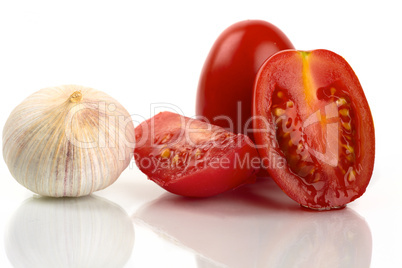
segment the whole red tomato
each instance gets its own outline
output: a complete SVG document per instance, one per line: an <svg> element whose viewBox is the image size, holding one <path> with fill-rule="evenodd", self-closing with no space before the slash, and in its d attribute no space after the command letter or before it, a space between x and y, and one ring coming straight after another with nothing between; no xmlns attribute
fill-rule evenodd
<svg viewBox="0 0 402 268"><path fill-rule="evenodd" d="M196 115L203 118L211 123L222 127L229 131L236 133L241 133L249 136L253 140L251 115L252 111L253 86L256 75L262 63L273 54L281 50L290 49L294 48L292 44L282 31L275 26L267 22L259 20L246 20L234 24L225 30L218 38L211 49L205 63L200 77L197 95L196 108Z"/></svg>
<svg viewBox="0 0 402 268"><path fill-rule="evenodd" d="M289 196L304 206L315 209L325 209L340 208L359 197L364 193L372 175L375 155L375 135L373 121L369 106L357 76L344 58L328 50L294 51L277 52L263 64L256 78L254 98L254 137L261 158L268 159L263 163L270 163L266 167L270 175Z"/></svg>

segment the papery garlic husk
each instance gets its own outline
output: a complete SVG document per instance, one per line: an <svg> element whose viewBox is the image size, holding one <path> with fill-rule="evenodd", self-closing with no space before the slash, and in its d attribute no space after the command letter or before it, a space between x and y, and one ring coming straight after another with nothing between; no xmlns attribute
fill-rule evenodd
<svg viewBox="0 0 402 268"><path fill-rule="evenodd" d="M112 184L128 166L132 158L135 139L134 127L130 115L120 103L105 93L91 88L73 85L67 85L42 89L28 97L12 111L3 129L3 157L13 177L21 184L32 191L44 196L60 197L65 196L83 196L104 188Z"/></svg>

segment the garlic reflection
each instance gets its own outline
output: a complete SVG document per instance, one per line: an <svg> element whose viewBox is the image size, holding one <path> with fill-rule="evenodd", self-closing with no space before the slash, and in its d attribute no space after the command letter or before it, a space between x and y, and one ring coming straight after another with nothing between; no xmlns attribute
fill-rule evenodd
<svg viewBox="0 0 402 268"><path fill-rule="evenodd" d="M210 199L190 199L166 194L138 210L134 216L135 223L149 227L163 238L185 249L195 253L198 267L229 267L233 268L254 267L310 267L370 267L372 246L370 229L364 219L349 208L325 212L316 212L302 209L286 196L272 180L259 180L254 184L245 186Z"/></svg>
<svg viewBox="0 0 402 268"><path fill-rule="evenodd" d="M32 191L41 195L57 197L66 196L83 196L104 188L112 184L129 164L134 146L134 127L130 116L123 106L108 95L100 91L90 88L72 85L42 89L28 97L12 111L3 129L3 157L13 177L21 184Z"/></svg>
<svg viewBox="0 0 402 268"><path fill-rule="evenodd" d="M5 235L5 247L7 256L14 267L51 268L58 267L124 267L131 255L134 243L134 227L126 212L115 204L102 198L91 196L76 198L51 198L47 197L29 198L18 208L8 224Z"/></svg>

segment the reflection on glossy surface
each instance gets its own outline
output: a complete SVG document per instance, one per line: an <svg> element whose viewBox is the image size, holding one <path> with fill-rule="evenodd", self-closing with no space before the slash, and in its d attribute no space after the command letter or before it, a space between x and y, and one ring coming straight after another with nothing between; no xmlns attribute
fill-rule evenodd
<svg viewBox="0 0 402 268"><path fill-rule="evenodd" d="M195 252L199 267L334 267L370 267L372 244L370 230L365 220L349 208L333 211L319 212L302 209L290 199L270 180L261 180L255 184L246 186L229 193L206 199L194 199L184 198L167 194L140 209L134 216L135 223L145 224L169 240Z"/></svg>
<svg viewBox="0 0 402 268"><path fill-rule="evenodd" d="M134 242L134 228L130 219L122 208L102 198L91 196L76 198L57 198L36 197L27 199L15 213L8 225L5 236L5 243L7 256L14 267L123 267L131 255Z"/></svg>

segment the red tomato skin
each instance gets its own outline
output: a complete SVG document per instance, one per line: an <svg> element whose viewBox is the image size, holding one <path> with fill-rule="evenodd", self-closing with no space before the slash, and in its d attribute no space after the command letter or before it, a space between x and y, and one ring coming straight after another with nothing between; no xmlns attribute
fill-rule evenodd
<svg viewBox="0 0 402 268"><path fill-rule="evenodd" d="M212 124L220 126L231 132L244 134L249 136L253 141L252 124L251 117L252 113L253 87L255 77L262 63L273 54L279 51L287 49L294 49L293 45L283 32L274 25L262 20L247 20L233 24L222 33L215 42L208 55L203 67L198 86L196 106L196 115Z"/></svg>
<svg viewBox="0 0 402 268"><path fill-rule="evenodd" d="M255 133L255 142L261 157L269 159L273 163L285 163L285 165L275 165L268 167L268 171L271 176L287 195L303 206L319 210L327 210L344 207L349 203L361 196L365 191L371 178L374 166L375 152L375 133L373 120L368 102L356 74L344 58L328 50L321 49L310 51L286 51L280 52L270 58L261 66L255 82L253 114L255 118L253 122L254 129L266 129ZM269 112L273 105L273 98L272 93L276 87L288 89L293 98L300 100L305 97L300 89L305 75L311 76L312 82L318 89L340 81L345 85L343 90L347 93L355 113L356 140L359 150L357 157L360 169L355 181L347 185L336 185L334 178L316 185L307 183L291 170L284 154L281 150L277 139L274 118ZM309 70L308 75L303 70L303 61L307 54Z"/></svg>
<svg viewBox="0 0 402 268"><path fill-rule="evenodd" d="M146 168L141 162L143 158L151 158L158 146L152 143L155 137L172 134L172 142L166 142L167 148L171 146L177 148L191 147L187 141L176 137L191 137L187 129L183 125L190 126L194 129L200 129L211 130L205 134L195 135L195 140L198 139L208 141L210 133L229 133L220 127L211 125L202 121L189 118L176 114L168 112L162 112L140 124L135 128L137 144L134 153L136 163L140 170L147 175L149 179L153 181L166 190L177 195L192 197L207 197L216 195L238 187L244 184L255 182L256 177L255 173L259 171L259 163L241 162L245 165L240 165L238 161L244 161L244 159L255 160L259 160L258 153L250 139L244 135L230 133L236 141L236 147L226 150L221 159L226 159L222 166L217 160L212 165L211 162L196 170L179 175L173 171L168 169L155 169L155 165ZM203 142L192 147L195 151L198 148L202 149ZM153 159L151 163L157 163ZM194 125L189 124L190 120Z"/></svg>

